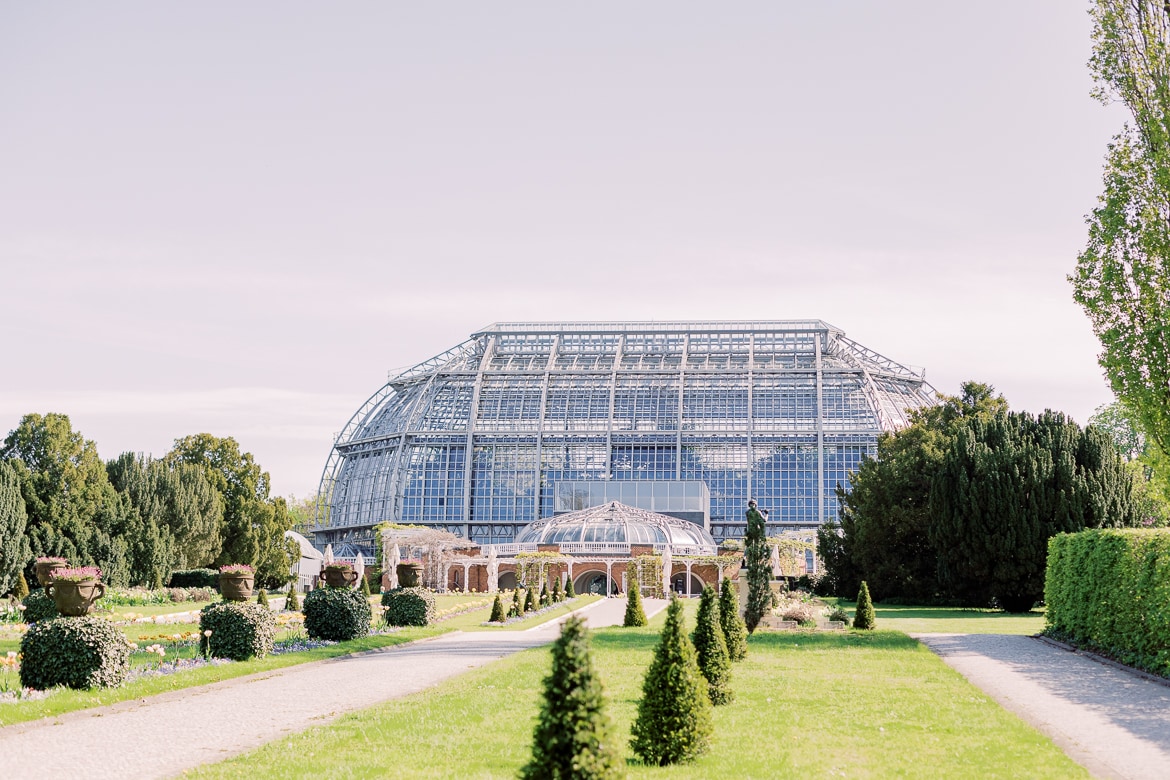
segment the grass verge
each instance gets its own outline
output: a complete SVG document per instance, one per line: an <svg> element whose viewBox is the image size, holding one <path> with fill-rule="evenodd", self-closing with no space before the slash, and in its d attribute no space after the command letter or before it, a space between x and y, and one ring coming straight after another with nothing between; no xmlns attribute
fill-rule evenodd
<svg viewBox="0 0 1170 780"><path fill-rule="evenodd" d="M949 633L1035 635L1043 631L1045 624L1044 610L1040 608L1027 613L1015 614L986 609L889 605L875 604L878 628L913 633ZM826 599L830 603L838 603L852 615L856 602Z"/></svg>

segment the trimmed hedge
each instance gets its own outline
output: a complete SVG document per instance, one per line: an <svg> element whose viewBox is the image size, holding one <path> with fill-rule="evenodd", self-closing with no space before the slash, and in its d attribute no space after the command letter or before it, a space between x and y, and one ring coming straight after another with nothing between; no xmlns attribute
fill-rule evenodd
<svg viewBox="0 0 1170 780"><path fill-rule="evenodd" d="M435 620L437 610L433 594L424 589L415 587L406 587L387 591L382 595L381 604L385 607L384 618L387 625L396 626L427 626Z"/></svg>
<svg viewBox="0 0 1170 780"><path fill-rule="evenodd" d="M171 588L209 588L218 590L218 571L211 569L193 569L191 570L179 570L172 572L167 585Z"/></svg>
<svg viewBox="0 0 1170 780"><path fill-rule="evenodd" d="M1170 529L1094 529L1072 534L1059 534L1049 541L1045 587L1047 633L1085 648L1098 650L1122 662L1170 677Z"/></svg>
<svg viewBox="0 0 1170 780"><path fill-rule="evenodd" d="M75 689L116 686L123 682L129 670L130 646L122 632L109 621L99 617L85 616L44 620L31 626L21 641L22 660L20 670L21 685L42 691L56 686L64 686Z"/></svg>
<svg viewBox="0 0 1170 780"><path fill-rule="evenodd" d="M244 661L253 657L262 658L272 650L276 631L276 620L273 612L262 606L248 602L220 602L203 607L200 614L200 634L211 629L212 637L200 636L200 652L206 652L210 640L210 656Z"/></svg>
<svg viewBox="0 0 1170 780"><path fill-rule="evenodd" d="M368 635L370 631L372 612L367 598L358 589L322 587L316 589L305 595L303 602L304 624L309 638L336 641L345 641Z"/></svg>
<svg viewBox="0 0 1170 780"><path fill-rule="evenodd" d="M25 607L23 618L24 622L31 623L54 619L60 616L53 599L42 589L36 589L24 598L22 602Z"/></svg>

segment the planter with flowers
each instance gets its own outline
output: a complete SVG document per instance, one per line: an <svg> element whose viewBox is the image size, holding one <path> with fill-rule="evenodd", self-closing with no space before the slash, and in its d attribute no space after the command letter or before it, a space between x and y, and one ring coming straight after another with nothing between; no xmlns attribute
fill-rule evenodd
<svg viewBox="0 0 1170 780"><path fill-rule="evenodd" d="M230 564L220 567L219 573L219 589L224 601L246 601L251 597L254 581L254 568L245 564Z"/></svg>
<svg viewBox="0 0 1170 780"><path fill-rule="evenodd" d="M329 587L339 588L346 587L353 587L357 581L359 575L353 569L352 564L341 562L332 562L325 565L323 570L326 583Z"/></svg>
<svg viewBox="0 0 1170 780"><path fill-rule="evenodd" d="M37 557L35 565L35 573L39 584L42 588L47 586L53 580L53 571L69 567L66 558L47 556L45 557Z"/></svg>
<svg viewBox="0 0 1170 780"><path fill-rule="evenodd" d="M96 600L104 596L106 588L100 581L101 571L95 567L78 567L76 568L58 568L53 571L53 579L45 588L46 592L53 600L59 613L64 616L79 617L86 615Z"/></svg>

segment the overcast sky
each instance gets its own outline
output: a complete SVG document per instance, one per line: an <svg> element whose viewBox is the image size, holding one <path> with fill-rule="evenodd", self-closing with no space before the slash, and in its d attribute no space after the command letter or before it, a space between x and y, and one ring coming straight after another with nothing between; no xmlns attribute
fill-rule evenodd
<svg viewBox="0 0 1170 780"><path fill-rule="evenodd" d="M275 494L314 493L336 431L392 371L425 360L495 320L822 319L894 360L926 368L929 382L950 394L967 378L993 383L1017 410L1062 409L1081 422L1112 396L1096 362L1098 346L1066 280L1086 237L1084 217L1095 205L1106 144L1125 116L1090 100L1088 3L1069 0L693 3L674 2L522 3L34 3L0 0L0 302L4 325L0 369L0 437L29 412L64 412L107 459L127 450L164 454L178 436L204 431L236 438L271 474Z"/></svg>

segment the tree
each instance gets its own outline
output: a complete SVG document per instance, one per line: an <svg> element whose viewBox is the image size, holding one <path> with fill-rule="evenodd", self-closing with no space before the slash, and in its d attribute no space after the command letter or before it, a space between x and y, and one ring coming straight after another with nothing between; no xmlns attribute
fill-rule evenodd
<svg viewBox="0 0 1170 780"><path fill-rule="evenodd" d="M25 534L27 519L24 503L20 488L20 481L15 469L6 462L0 461L0 595L16 588L18 579L23 577L22 569L31 559L31 551Z"/></svg>
<svg viewBox="0 0 1170 780"><path fill-rule="evenodd" d="M256 582L258 587L279 589L292 580L291 567L300 557L300 547L293 541L285 537L285 533L292 528L292 518L288 511L285 499L279 497L267 502L252 502L248 505L253 514L253 526L256 531L258 554L256 568ZM365 594L369 595L367 583Z"/></svg>
<svg viewBox="0 0 1170 780"><path fill-rule="evenodd" d="M623 627L642 627L647 625L648 621L643 607L640 590L640 584L637 577L636 565L632 561L628 566L629 575L628 582L628 593L627 604L624 616Z"/></svg>
<svg viewBox="0 0 1170 780"><path fill-rule="evenodd" d="M222 497L224 508L221 530L222 545L213 563L217 565L231 563L256 564L260 554L259 530L254 523L263 520L263 510L255 505L265 503L269 496L269 475L256 464L251 453L241 452L235 438L218 438L206 432L177 439L174 446L164 459L168 463L186 463L198 466Z"/></svg>
<svg viewBox="0 0 1170 780"><path fill-rule="evenodd" d="M650 666L644 679L643 694L632 730L631 749L641 762L651 765L664 765L687 762L707 751L713 730L712 706L707 693L707 683L698 667L695 649L684 630L681 601L672 596L665 623Z"/></svg>
<svg viewBox="0 0 1170 780"><path fill-rule="evenodd" d="M14 585L11 590L12 597L19 603L23 600L31 593L25 577L23 571L18 571Z"/></svg>
<svg viewBox="0 0 1170 780"><path fill-rule="evenodd" d="M1089 237L1071 280L1075 299L1083 308L1103 349L1098 359L1119 401L1129 409L1163 458L1170 455L1170 152L1170 6L1160 0L1095 0L1092 9L1094 50L1089 66L1097 86L1093 95L1106 104L1120 102L1128 108L1131 119L1109 144L1104 171L1104 191L1088 220Z"/></svg>
<svg viewBox="0 0 1170 780"><path fill-rule="evenodd" d="M856 606L853 623L853 629L873 630L876 626L876 616L874 607L871 599L869 590L866 582L862 581L857 598Z"/></svg>
<svg viewBox="0 0 1170 780"><path fill-rule="evenodd" d="M538 601L534 588L535 587L530 586L526 590L526 595L524 605L524 611L527 612L535 611L537 609Z"/></svg>
<svg viewBox="0 0 1170 780"><path fill-rule="evenodd" d="M502 623L506 621L505 613L500 593L496 592L488 622L497 623Z"/></svg>
<svg viewBox="0 0 1170 780"><path fill-rule="evenodd" d="M513 593L512 605L509 610L508 617L519 617L524 611L521 600L519 587Z"/></svg>
<svg viewBox="0 0 1170 780"><path fill-rule="evenodd" d="M733 662L743 660L747 654L747 631L743 620L739 613L739 607L738 598L731 579L724 578L721 586L719 610L720 621L728 651L729 657Z"/></svg>
<svg viewBox="0 0 1170 780"><path fill-rule="evenodd" d="M749 633L753 632L771 607L771 578L770 555L767 544L764 517L758 509L754 500L750 500L746 514L747 526L745 537L745 560L747 571L748 594L745 615L745 624Z"/></svg>
<svg viewBox="0 0 1170 780"><path fill-rule="evenodd" d="M938 556L940 580L950 594L969 606L988 606L993 599L1009 612L1025 612L1042 597L1048 539L1059 532L1071 532L1096 527L1135 525L1138 520L1132 498L1132 479L1108 435L1092 426L1083 430L1061 414L1048 411L1038 417L1022 413L1000 413L989 419L974 418L958 429L932 481L931 509L936 519L929 532Z"/></svg>
<svg viewBox="0 0 1170 780"><path fill-rule="evenodd" d="M721 705L729 703L734 700L734 694L730 687L731 662L725 637L720 622L720 607L715 590L709 585L705 585L700 599L696 628L693 639L699 667L708 684L708 695L713 705Z"/></svg>
<svg viewBox="0 0 1170 780"><path fill-rule="evenodd" d="M552 670L544 680L544 693L541 710L534 732L531 761L521 770L520 777L526 780L600 780L620 777L618 758L612 742L610 722L605 712L605 702L602 685L593 666L584 622L579 617L570 617L562 626L561 635L552 647Z"/></svg>

